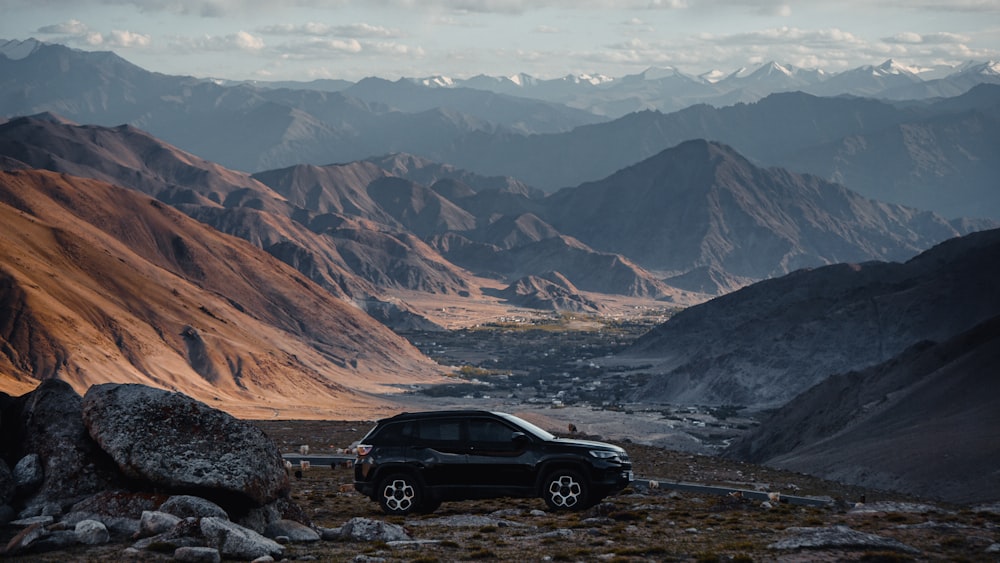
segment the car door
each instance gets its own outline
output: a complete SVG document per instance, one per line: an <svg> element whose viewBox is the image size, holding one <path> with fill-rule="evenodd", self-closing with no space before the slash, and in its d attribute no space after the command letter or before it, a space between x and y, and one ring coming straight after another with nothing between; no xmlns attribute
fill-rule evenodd
<svg viewBox="0 0 1000 563"><path fill-rule="evenodd" d="M460 487L466 485L468 477L467 466L467 450L463 432L463 420L459 418L443 418L414 421L413 434L409 447L411 458L421 466L424 479L427 486L443 488Z"/></svg>
<svg viewBox="0 0 1000 563"><path fill-rule="evenodd" d="M532 464L533 457L529 451L530 438L526 437L521 433L521 438L515 440L515 433L519 433L518 429L502 421L486 417L473 417L468 420L468 454L467 463L469 477L474 480L473 486L482 490L483 495L488 495L491 490L501 494L516 494L530 489L534 483Z"/></svg>

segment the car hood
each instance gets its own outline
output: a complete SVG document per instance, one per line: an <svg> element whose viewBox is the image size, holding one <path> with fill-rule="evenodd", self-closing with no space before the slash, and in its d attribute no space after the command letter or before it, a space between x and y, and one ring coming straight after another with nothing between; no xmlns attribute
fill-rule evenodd
<svg viewBox="0 0 1000 563"><path fill-rule="evenodd" d="M564 438L556 438L553 443L573 445L594 449L615 451L624 453L626 451L623 448L603 442Z"/></svg>

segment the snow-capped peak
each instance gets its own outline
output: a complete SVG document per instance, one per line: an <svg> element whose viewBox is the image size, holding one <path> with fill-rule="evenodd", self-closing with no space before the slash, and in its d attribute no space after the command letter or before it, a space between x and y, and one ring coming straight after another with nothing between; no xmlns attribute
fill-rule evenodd
<svg viewBox="0 0 1000 563"><path fill-rule="evenodd" d="M707 72L698 75L698 78L707 83L713 84L725 78L726 74L722 70L714 69Z"/></svg>
<svg viewBox="0 0 1000 563"><path fill-rule="evenodd" d="M45 44L33 38L21 41L15 40L0 40L0 54L11 60L19 60L27 57L43 45Z"/></svg>
<svg viewBox="0 0 1000 563"><path fill-rule="evenodd" d="M671 66L672 67L651 67L642 72L641 75L645 80L658 80L666 78L681 77L686 76L676 68Z"/></svg>
<svg viewBox="0 0 1000 563"><path fill-rule="evenodd" d="M417 83L424 86L429 87L450 88L455 86L454 80L448 76L438 75L415 80Z"/></svg>
<svg viewBox="0 0 1000 563"><path fill-rule="evenodd" d="M892 59L889 59L877 67L872 67L872 74L876 76L895 75L904 75L902 74L916 75L920 70L897 63Z"/></svg>
<svg viewBox="0 0 1000 563"><path fill-rule="evenodd" d="M518 86L525 87L534 85L537 81L533 77L524 73L520 73L508 77L509 80Z"/></svg>

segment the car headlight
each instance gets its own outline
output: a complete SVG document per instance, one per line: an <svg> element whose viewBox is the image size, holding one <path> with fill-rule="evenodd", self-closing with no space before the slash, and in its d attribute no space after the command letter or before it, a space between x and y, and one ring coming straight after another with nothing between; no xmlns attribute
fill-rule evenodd
<svg viewBox="0 0 1000 563"><path fill-rule="evenodd" d="M589 453L592 456L599 459L618 459L619 455L617 452L605 450L590 450Z"/></svg>

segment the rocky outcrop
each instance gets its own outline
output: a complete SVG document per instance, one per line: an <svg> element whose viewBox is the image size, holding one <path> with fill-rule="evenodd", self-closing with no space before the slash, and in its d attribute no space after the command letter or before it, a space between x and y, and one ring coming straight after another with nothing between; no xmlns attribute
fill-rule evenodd
<svg viewBox="0 0 1000 563"><path fill-rule="evenodd" d="M83 399L65 382L48 379L33 391L17 398L0 394L3 434L0 448L0 512L17 516L12 524L23 529L0 550L0 555L15 555L143 537L133 548L139 550L168 546L212 549L223 558L252 559L263 556L280 557L284 547L260 534L281 532L287 540L316 541L307 516L289 497L288 477L276 445L256 426L180 394L138 385L106 384L92 387Z"/></svg>
<svg viewBox="0 0 1000 563"><path fill-rule="evenodd" d="M140 385L103 384L91 387L84 398L82 408L83 421L90 435L114 460L123 475L172 490L202 491L204 496L216 497L238 509L252 504L261 505L274 501L288 492L289 484L281 456L273 442L259 428L183 395Z"/></svg>

